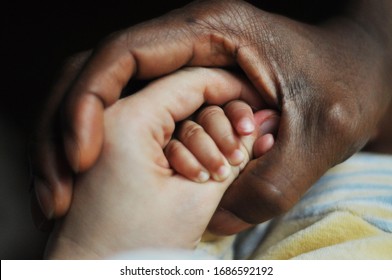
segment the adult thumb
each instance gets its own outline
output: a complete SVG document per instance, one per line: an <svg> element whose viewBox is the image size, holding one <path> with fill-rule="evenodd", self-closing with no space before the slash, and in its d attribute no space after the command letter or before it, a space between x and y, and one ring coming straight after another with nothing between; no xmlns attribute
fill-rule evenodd
<svg viewBox="0 0 392 280"><path fill-rule="evenodd" d="M293 137L293 133L288 133L285 135L282 131L289 131L289 129L282 129L285 125L281 125L274 147L267 153L261 157L250 162L239 177L233 183L226 192L208 227L211 232L221 235L228 235L237 233L257 224L268 220L284 213L291 209L302 196L328 168L327 160L320 160L320 155L315 155L314 149L310 149L307 143L298 144L304 141L305 136L301 137Z"/></svg>

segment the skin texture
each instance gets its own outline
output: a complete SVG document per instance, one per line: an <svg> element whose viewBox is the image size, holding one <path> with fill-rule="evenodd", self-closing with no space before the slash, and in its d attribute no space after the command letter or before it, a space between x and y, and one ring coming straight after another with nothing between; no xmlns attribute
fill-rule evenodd
<svg viewBox="0 0 392 280"><path fill-rule="evenodd" d="M104 40L91 52L82 54L71 60L53 89L53 94L38 130L38 136L32 147L32 163L36 177L35 187L41 207L48 218L59 217L65 214L69 208L72 195L72 173L89 169L100 155L104 136L103 123L104 110L117 100L130 78L153 78L170 72L183 66L228 66L240 68L257 89L261 100L280 113L281 117L275 145L266 156L250 162L242 174L227 191L210 225L210 229L216 233L231 234L288 211L322 174L331 167L341 162L363 147L374 133L390 102L392 90L390 75L392 71L391 60L392 1L347 1L341 13L316 24L308 24L262 10L243 1L216 1L198 1L157 19L115 33ZM58 128L66 132L59 138Z"/></svg>

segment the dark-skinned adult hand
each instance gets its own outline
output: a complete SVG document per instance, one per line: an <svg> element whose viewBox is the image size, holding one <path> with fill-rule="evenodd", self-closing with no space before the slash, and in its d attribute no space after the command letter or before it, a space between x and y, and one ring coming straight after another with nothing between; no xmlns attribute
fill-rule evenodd
<svg viewBox="0 0 392 280"><path fill-rule="evenodd" d="M210 223L210 230L222 234L232 234L285 212L290 209L325 171L355 153L368 141L387 107L392 95L391 72L391 53L392 1L347 1L345 12L318 24L310 25L279 15L266 12L243 1L225 1L198 1L164 16L113 34L107 38L91 52L79 56L71 60L60 79L55 85L32 149L32 161L35 177L35 188L41 207L48 218L60 217L67 212L72 196L72 174L85 171L92 166L100 154L103 138L103 111L119 98L121 92L131 78L149 79L169 73L184 66L238 66L258 90L263 101L281 112L279 130L273 150L261 158L251 161L241 175L228 190L223 198L219 209ZM61 129L65 130L60 142L57 138Z"/></svg>

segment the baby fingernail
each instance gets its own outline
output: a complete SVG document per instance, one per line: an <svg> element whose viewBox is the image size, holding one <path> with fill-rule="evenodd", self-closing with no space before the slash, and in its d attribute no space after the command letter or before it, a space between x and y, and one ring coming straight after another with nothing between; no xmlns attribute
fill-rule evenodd
<svg viewBox="0 0 392 280"><path fill-rule="evenodd" d="M245 156L243 152L241 150L237 149L231 154L231 156L229 158L230 163L233 165L237 165L241 163L242 163L245 158Z"/></svg>
<svg viewBox="0 0 392 280"><path fill-rule="evenodd" d="M240 132L247 133L252 133L254 131L255 127L253 121L249 118L243 118L239 121L238 125L238 129L242 131Z"/></svg>
<svg viewBox="0 0 392 280"><path fill-rule="evenodd" d="M228 166L224 165L222 165L213 176L214 180L218 181L222 181L226 179L230 174L230 168Z"/></svg>
<svg viewBox="0 0 392 280"><path fill-rule="evenodd" d="M34 187L37 195L37 199L44 215L46 216L46 218L50 220L53 216L54 212L53 197L52 191L49 188L49 187L40 180L36 178L34 180Z"/></svg>
<svg viewBox="0 0 392 280"><path fill-rule="evenodd" d="M198 181L202 183L208 181L210 177L209 173L205 171L201 171L199 174L197 180L198 178Z"/></svg>

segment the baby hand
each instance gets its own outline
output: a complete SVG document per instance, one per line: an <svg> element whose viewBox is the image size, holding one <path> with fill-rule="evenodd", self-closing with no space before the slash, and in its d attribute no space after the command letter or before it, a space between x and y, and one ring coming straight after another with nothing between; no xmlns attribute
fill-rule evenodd
<svg viewBox="0 0 392 280"><path fill-rule="evenodd" d="M195 116L194 120L186 120L179 127L177 131L177 138L170 141L165 149L165 153L170 165L176 172L193 181L202 183L207 181L211 178L217 181L224 181L230 174L230 166L239 166L241 171L244 167L246 162L255 157L259 157L266 153L274 144L274 136L278 128L279 117L275 111L264 109L254 113L249 105L242 101L237 100L229 103L222 108L218 106L208 106ZM245 141L253 141L253 150L246 150Z"/></svg>

